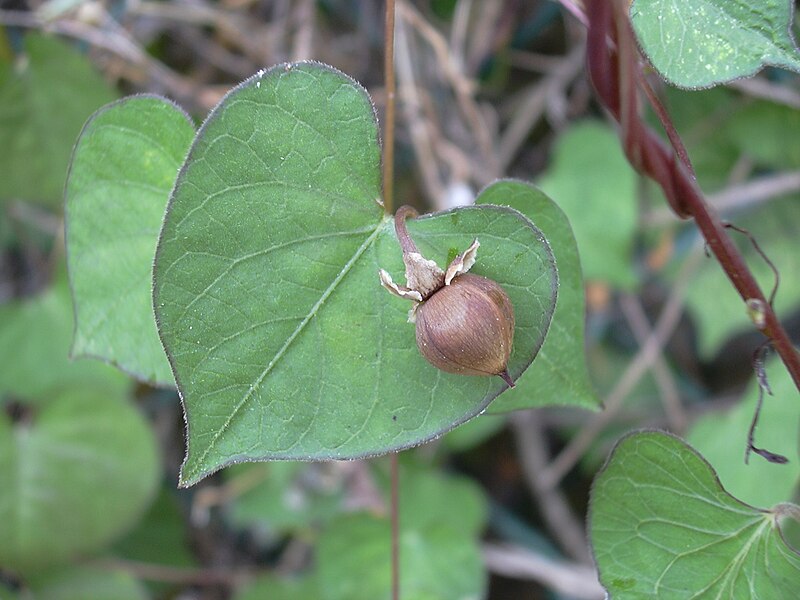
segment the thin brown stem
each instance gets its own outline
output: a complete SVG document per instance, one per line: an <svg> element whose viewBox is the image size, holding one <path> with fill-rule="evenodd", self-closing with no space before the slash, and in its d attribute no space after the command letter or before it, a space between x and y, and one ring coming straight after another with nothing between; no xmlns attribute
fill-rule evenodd
<svg viewBox="0 0 800 600"><path fill-rule="evenodd" d="M226 569L204 568L184 568L116 558L107 558L92 561L88 564L107 570L121 570L129 573L140 579L156 582L198 586L214 586L219 585L236 586L256 575L256 571Z"/></svg>
<svg viewBox="0 0 800 600"><path fill-rule="evenodd" d="M390 502L391 522L391 574L392 600L400 600L399 587L400 572L399 561L399 474L398 453L392 453L390 458L391 466L391 498Z"/></svg>
<svg viewBox="0 0 800 600"><path fill-rule="evenodd" d="M387 0L386 4L385 25L385 44L384 59L386 104L384 130L383 165L383 202L386 213L391 214L393 210L394 164L394 138L395 118L396 88L394 64L395 0Z"/></svg>

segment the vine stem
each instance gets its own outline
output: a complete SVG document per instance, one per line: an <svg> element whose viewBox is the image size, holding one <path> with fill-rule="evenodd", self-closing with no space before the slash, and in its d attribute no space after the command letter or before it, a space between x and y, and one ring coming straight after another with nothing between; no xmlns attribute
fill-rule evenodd
<svg viewBox="0 0 800 600"><path fill-rule="evenodd" d="M384 209L387 214L392 214L394 201L393 195L394 181L394 138L395 122L396 88L394 61L395 4L395 0L386 0L385 27L385 48L384 52L385 94L386 98L385 111L383 157L383 201Z"/></svg>
<svg viewBox="0 0 800 600"><path fill-rule="evenodd" d="M660 185L673 211L681 218L693 218L713 254L744 301L760 301L764 307L763 320L754 324L769 340L781 358L796 386L800 390L800 356L746 264L743 257L725 229L725 225L707 204L692 173L691 165L678 135L665 110L656 103L654 107L672 145L668 145L651 129L645 125L639 113L639 89L653 104L654 96L649 90L643 75L633 31L627 15L627 2L618 0L592 0L587 3L589 29L587 47L587 69L599 99L620 124L623 148L629 161L636 170L650 177Z"/></svg>

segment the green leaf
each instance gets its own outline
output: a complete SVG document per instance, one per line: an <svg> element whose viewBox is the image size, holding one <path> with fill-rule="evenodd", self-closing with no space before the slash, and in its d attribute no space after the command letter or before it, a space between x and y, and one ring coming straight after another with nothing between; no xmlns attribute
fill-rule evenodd
<svg viewBox="0 0 800 600"><path fill-rule="evenodd" d="M410 530L426 531L441 526L450 528L462 535L477 539L483 528L487 518L488 508L481 487L467 477L447 476L435 472L427 465L410 462L400 469L401 496L399 517L402 523ZM451 501L455 498L459 499L457 503Z"/></svg>
<svg viewBox="0 0 800 600"><path fill-rule="evenodd" d="M632 24L644 52L656 70L670 83L685 88L706 87L738 78L750 76L769 65L800 71L800 56L791 35L793 4L790 0L696 0L677 2L670 0L633 0L630 10Z"/></svg>
<svg viewBox="0 0 800 600"><path fill-rule="evenodd" d="M446 477L416 465L403 465L401 470L400 523L401 597L417 600L473 600L484 596L486 580L478 545L479 535L487 517L487 504L478 485L465 478ZM391 529L388 516L361 514L341 516L324 529L318 543L314 569L298 579L282 579L272 576L262 578L245 587L235 596L235 600L275 599L364 600L390 599L390 538Z"/></svg>
<svg viewBox="0 0 800 600"><path fill-rule="evenodd" d="M320 598L324 600L390 600L390 529L388 520L365 514L343 517L331 526L320 539L318 550L320 589ZM400 537L400 588L403 596L417 600L468 600L483 597L485 585L482 560L477 543L469 542L449 528L433 527L427 531L403 530Z"/></svg>
<svg viewBox="0 0 800 600"><path fill-rule="evenodd" d="M143 585L128 573L118 570L110 570L106 568L80 566L63 569L30 579L30 588L36 600L148 600L148 595Z"/></svg>
<svg viewBox="0 0 800 600"><path fill-rule="evenodd" d="M769 600L800 597L800 554L787 546L780 534L775 513L754 508L734 498L723 489L712 468L702 456L678 438L659 432L636 432L622 439L616 446L603 470L598 475L592 489L589 521L591 538L601 582L615 600L634 598L733 598Z"/></svg>
<svg viewBox="0 0 800 600"><path fill-rule="evenodd" d="M506 423L506 415L496 415L484 413L454 429L441 438L440 452L444 455L467 451L482 443L502 430Z"/></svg>
<svg viewBox="0 0 800 600"><path fill-rule="evenodd" d="M506 205L519 211L537 224L549 242L554 254L559 274L559 291L556 308L548 334L536 360L521 377L515 389L507 391L489 408L489 412L495 413L551 404L572 404L596 409L598 402L589 379L584 351L585 302L580 260L574 236L564 212L545 194L531 185L516 181L502 181L491 185L478 196L477 203Z"/></svg>
<svg viewBox="0 0 800 600"><path fill-rule="evenodd" d="M67 257L75 308L75 333L72 355L101 358L146 382L171 385L174 381L157 333L152 307L152 263L165 207L177 173L194 135L194 129L189 117L169 101L157 97L135 96L104 107L92 116L83 129L74 151L66 189L66 229Z"/></svg>
<svg viewBox="0 0 800 600"><path fill-rule="evenodd" d="M72 327L72 310L65 278L60 277L49 289L35 298L13 301L0 306L0 363L3 367L0 371L0 396L7 394L30 401L49 402L56 391L72 387L88 387L105 390L112 395L121 395L130 385L128 378L106 365L93 361L69 361L68 356Z"/></svg>
<svg viewBox="0 0 800 600"><path fill-rule="evenodd" d="M604 282L616 287L631 289L638 281L632 266L633 244L637 218L636 175L624 156L616 133L609 127L599 122L586 121L573 126L558 138L554 150L554 161L537 185L551 198L555 198L567 217L577 243L585 278L590 281Z"/></svg>
<svg viewBox="0 0 800 600"><path fill-rule="evenodd" d="M5 412L0 412L0 516L0 567L26 572L69 560L75 556L97 550L132 525L152 498L160 472L155 438L140 413L124 400L89 391L73 391L61 395L45 406L33 409L13 423Z"/></svg>
<svg viewBox="0 0 800 600"><path fill-rule="evenodd" d="M400 515L400 585L402 597L418 600L465 600L483 597L486 581L477 539L486 517L486 504L478 488L468 480L442 477L422 469L402 469L401 474ZM334 523L321 535L318 546L318 575L321 598L325 600L378 600L390 598L390 519L364 514L343 517Z"/></svg>
<svg viewBox="0 0 800 600"><path fill-rule="evenodd" d="M309 577L304 577L293 579L285 579L270 575L266 575L249 582L235 593L232 600L263 600L267 598L271 600L309 600L319 598L319 589L316 579Z"/></svg>
<svg viewBox="0 0 800 600"><path fill-rule="evenodd" d="M320 463L307 463L276 461L264 464L235 465L226 471L227 485L234 489L246 489L230 506L229 517L234 525L243 528L251 528L274 535L310 527L329 520L340 512L343 498L343 486L313 484L327 478L320 472Z"/></svg>
<svg viewBox="0 0 800 600"><path fill-rule="evenodd" d="M768 381L774 395L765 395L756 433L755 445L786 456L789 460L789 464L773 464L754 454L750 455L749 464L744 464L744 452L746 447L748 430L754 414L758 393L757 383L753 379L740 403L732 410L726 412L716 411L706 414L694 423L687 436L688 441L713 464L723 485L738 498L754 506L772 506L780 502L791 500L800 480L800 455L797 440L800 417L800 394L782 363L775 358L767 364Z"/></svg>
<svg viewBox="0 0 800 600"><path fill-rule="evenodd" d="M37 201L54 205L60 204L70 154L74 142L83 124L93 111L114 99L115 93L94 70L86 58L56 38L30 33L25 36L25 54L14 63L0 61L0 201L14 198Z"/></svg>
<svg viewBox="0 0 800 600"><path fill-rule="evenodd" d="M188 426L187 453L180 484L189 485L226 464L248 460L354 458L400 449L432 439L482 411L507 386L499 377L468 377L443 373L427 363L416 349L414 327L406 322L409 303L387 293L377 281L380 266L402 281L401 253L391 221L376 202L380 195L380 153L376 120L367 93L351 79L327 66L304 63L280 66L249 79L225 97L200 130L179 177L165 217L154 269L154 300L160 335L171 361L184 402ZM555 305L556 273L550 248L541 233L519 213L507 208L486 206L465 208L411 220L407 226L423 255L442 264L453 247L463 251L476 236L482 245L474 271L503 285L515 308L515 339L508 372L516 379L528 367L543 341Z"/></svg>
<svg viewBox="0 0 800 600"><path fill-rule="evenodd" d="M727 134L737 144L740 155L744 155L752 159L756 166L769 169L796 169L800 161L800 112L795 108L767 102L752 102L744 106L731 121Z"/></svg>
<svg viewBox="0 0 800 600"><path fill-rule="evenodd" d="M127 559L148 563L181 567L195 566L196 561L189 547L190 538L186 521L174 485L168 483L170 489L162 488L146 513L131 532L114 545L112 551L114 555L120 555Z"/></svg>

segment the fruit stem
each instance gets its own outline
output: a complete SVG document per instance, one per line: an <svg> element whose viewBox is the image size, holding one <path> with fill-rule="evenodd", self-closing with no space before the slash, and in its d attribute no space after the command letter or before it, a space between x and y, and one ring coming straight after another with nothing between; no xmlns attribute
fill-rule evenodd
<svg viewBox="0 0 800 600"><path fill-rule="evenodd" d="M513 380L511 379L507 369L502 372L498 374L509 386L510 388L514 388L515 384Z"/></svg>
<svg viewBox="0 0 800 600"><path fill-rule="evenodd" d="M412 252L419 253L418 249L408 233L405 222L407 217L415 218L418 214L416 209L408 205L404 205L397 210L394 218L396 235L400 244L404 254Z"/></svg>

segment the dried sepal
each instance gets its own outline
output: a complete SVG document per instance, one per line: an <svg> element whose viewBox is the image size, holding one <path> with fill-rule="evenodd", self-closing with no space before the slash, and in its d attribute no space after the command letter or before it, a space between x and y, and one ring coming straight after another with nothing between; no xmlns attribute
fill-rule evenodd
<svg viewBox="0 0 800 600"><path fill-rule="evenodd" d="M444 285L445 277L444 271L437 265L435 261L424 258L420 253L416 252L404 253L403 259L406 266L406 284L409 289L417 291L421 297L420 301L426 299Z"/></svg>
<svg viewBox="0 0 800 600"><path fill-rule="evenodd" d="M391 275L383 269L379 269L379 274L381 285L391 293L396 296L401 298L408 299L418 302L422 302L422 295L417 291L404 286L400 286L393 282Z"/></svg>
<svg viewBox="0 0 800 600"><path fill-rule="evenodd" d="M444 277L444 284L449 286L454 278L469 271L476 261L477 250L480 244L476 238L467 249L467 250L455 257L447 267Z"/></svg>

